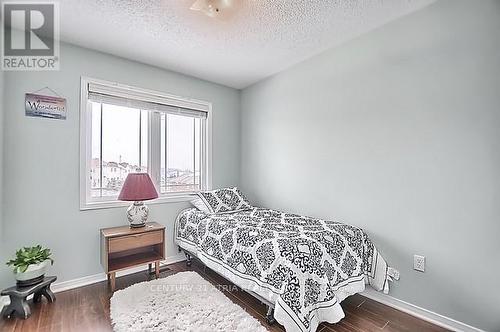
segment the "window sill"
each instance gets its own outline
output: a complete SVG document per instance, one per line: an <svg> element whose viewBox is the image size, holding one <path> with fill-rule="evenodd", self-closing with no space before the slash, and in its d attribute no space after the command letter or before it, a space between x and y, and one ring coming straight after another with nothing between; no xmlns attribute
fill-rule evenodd
<svg viewBox="0 0 500 332"><path fill-rule="evenodd" d="M110 201L97 201L84 203L84 202L81 203L80 208L81 211L101 209L118 208L126 207L130 206L133 202L114 200ZM152 205L170 203L187 202L193 199L195 194L185 193L180 194L166 196L162 196L156 199L148 201L144 201L146 205Z"/></svg>

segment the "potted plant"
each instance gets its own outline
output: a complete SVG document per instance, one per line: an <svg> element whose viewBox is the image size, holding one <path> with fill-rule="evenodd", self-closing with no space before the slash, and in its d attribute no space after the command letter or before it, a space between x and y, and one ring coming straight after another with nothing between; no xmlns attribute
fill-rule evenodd
<svg viewBox="0 0 500 332"><path fill-rule="evenodd" d="M24 247L16 251L15 258L8 261L6 265L15 267L13 271L18 284L21 285L29 285L34 284L42 280L48 266L53 264L53 259L50 257L51 255L50 249L44 248L40 245L30 247Z"/></svg>

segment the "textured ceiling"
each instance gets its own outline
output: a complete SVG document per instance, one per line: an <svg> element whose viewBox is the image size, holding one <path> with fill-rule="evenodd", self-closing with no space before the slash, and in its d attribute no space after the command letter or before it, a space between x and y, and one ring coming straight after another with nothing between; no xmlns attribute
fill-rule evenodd
<svg viewBox="0 0 500 332"><path fill-rule="evenodd" d="M242 88L282 70L309 57L390 21L430 4L432 0L233 0L234 7L225 19L213 19L189 8L195 0L64 0L60 2L61 18L61 37L64 41L172 70L236 88Z"/></svg>

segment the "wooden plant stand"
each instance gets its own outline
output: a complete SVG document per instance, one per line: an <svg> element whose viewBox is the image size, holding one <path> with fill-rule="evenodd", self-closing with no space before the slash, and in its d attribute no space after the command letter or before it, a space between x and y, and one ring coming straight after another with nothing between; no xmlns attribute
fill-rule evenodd
<svg viewBox="0 0 500 332"><path fill-rule="evenodd" d="M31 315L31 311L26 299L29 295L34 294L33 300L34 304L40 302L43 295L50 303L54 302L56 298L49 286L58 278L54 276L43 277L41 282L35 285L24 287L14 286L6 289L1 292L0 295L10 297L10 304L6 306L2 309L1 316L6 317L10 317L15 316L19 318L26 319Z"/></svg>

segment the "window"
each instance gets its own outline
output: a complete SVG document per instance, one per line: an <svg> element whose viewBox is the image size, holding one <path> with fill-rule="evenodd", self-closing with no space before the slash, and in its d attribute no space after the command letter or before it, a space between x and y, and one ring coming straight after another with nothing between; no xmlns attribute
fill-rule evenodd
<svg viewBox="0 0 500 332"><path fill-rule="evenodd" d="M191 191L196 191L201 189L201 168L200 162L202 158L201 153L201 119L166 113L161 115L161 172L160 193Z"/></svg>
<svg viewBox="0 0 500 332"><path fill-rule="evenodd" d="M196 191L210 189L210 123L210 103L182 98L151 91L82 77L81 117L81 209L87 209L127 205L127 203L117 202L117 198L126 177L130 172L148 172L156 186L160 197L157 202L186 200Z"/></svg>
<svg viewBox="0 0 500 332"><path fill-rule="evenodd" d="M148 158L148 111L134 108L118 106L107 103L90 101L91 123L91 148L90 173L90 199L117 198L126 177L130 172L148 172L147 162Z"/></svg>

